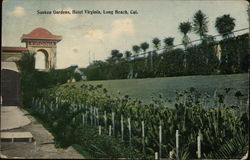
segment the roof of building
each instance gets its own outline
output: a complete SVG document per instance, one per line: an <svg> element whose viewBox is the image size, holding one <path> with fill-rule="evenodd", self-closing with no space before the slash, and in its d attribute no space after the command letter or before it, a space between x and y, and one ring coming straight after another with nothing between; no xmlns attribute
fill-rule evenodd
<svg viewBox="0 0 250 160"><path fill-rule="evenodd" d="M24 47L14 47L6 46L2 46L2 51L5 52L19 52L28 51L28 49Z"/></svg>
<svg viewBox="0 0 250 160"><path fill-rule="evenodd" d="M21 41L24 42L29 39L36 39L51 40L55 40L59 41L62 40L62 36L54 35L46 29L40 27L35 29L34 30L27 34L23 34L21 38Z"/></svg>

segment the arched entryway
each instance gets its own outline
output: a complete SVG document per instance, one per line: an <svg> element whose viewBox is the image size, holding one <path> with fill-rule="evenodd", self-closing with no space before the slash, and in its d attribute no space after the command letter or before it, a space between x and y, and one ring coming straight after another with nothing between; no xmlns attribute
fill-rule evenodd
<svg viewBox="0 0 250 160"><path fill-rule="evenodd" d="M34 30L27 34L23 34L21 38L21 42L25 42L26 44L26 48L32 53L38 53L39 51L43 53L45 57L42 59L45 59L45 64L45 69L55 69L56 67L56 53L57 43L61 41L62 40L62 36L56 35L54 35L46 29L40 27L35 29ZM43 65L44 65L44 64L40 64Z"/></svg>
<svg viewBox="0 0 250 160"><path fill-rule="evenodd" d="M44 49L39 49L35 54L35 68L38 69L43 69L41 70L45 69L48 69L50 67L49 64L49 56L48 52Z"/></svg>

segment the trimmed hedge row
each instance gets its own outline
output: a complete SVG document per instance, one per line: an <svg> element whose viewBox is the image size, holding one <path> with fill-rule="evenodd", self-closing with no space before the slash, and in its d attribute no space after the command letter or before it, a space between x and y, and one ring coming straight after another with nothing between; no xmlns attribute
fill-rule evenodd
<svg viewBox="0 0 250 160"><path fill-rule="evenodd" d="M194 45L190 47L185 51L179 48L169 51L164 51L157 54L156 52L150 53L145 57L138 57L133 60L129 61L124 59L121 59L116 63L108 61L95 61L90 65L86 68L82 69L87 76L89 80L96 80L119 79L124 79L128 78L129 73L133 70L133 74L134 78L140 78L159 77L172 76L195 75L223 74L227 74L247 72L248 68L248 45L249 35L246 34L222 40L219 42L202 43L198 45ZM217 50L218 44L220 45L221 51Z"/></svg>

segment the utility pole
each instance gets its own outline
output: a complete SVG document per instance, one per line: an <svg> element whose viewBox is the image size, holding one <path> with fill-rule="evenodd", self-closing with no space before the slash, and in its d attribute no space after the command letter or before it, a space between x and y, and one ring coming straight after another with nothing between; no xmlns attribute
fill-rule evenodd
<svg viewBox="0 0 250 160"><path fill-rule="evenodd" d="M91 59L90 54L90 50L88 52L89 60L89 64L90 66Z"/></svg>
<svg viewBox="0 0 250 160"><path fill-rule="evenodd" d="M93 53L93 63L95 60L95 53Z"/></svg>

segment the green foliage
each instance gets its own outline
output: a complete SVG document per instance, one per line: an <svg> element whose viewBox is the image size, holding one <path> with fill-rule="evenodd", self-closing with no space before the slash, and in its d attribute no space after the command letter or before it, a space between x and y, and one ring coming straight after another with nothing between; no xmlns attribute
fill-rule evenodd
<svg viewBox="0 0 250 160"><path fill-rule="evenodd" d="M22 71L20 72L30 72L30 73L34 71L35 69L35 58L33 53L25 52L26 53L22 53L22 56L20 60L18 62L17 60L17 64L18 68Z"/></svg>
<svg viewBox="0 0 250 160"><path fill-rule="evenodd" d="M111 58L108 60L112 63L118 63L121 59L123 56L122 52L121 54L120 51L115 49L116 50L112 50L111 53Z"/></svg>
<svg viewBox="0 0 250 160"><path fill-rule="evenodd" d="M140 47L144 52L149 48L149 44L146 42L145 42L141 44Z"/></svg>
<svg viewBox="0 0 250 160"><path fill-rule="evenodd" d="M194 32L200 36L202 39L205 35L206 37L206 35L208 31L208 19L207 21L208 17L200 10L199 10L194 14L193 21L193 28Z"/></svg>
<svg viewBox="0 0 250 160"><path fill-rule="evenodd" d="M99 136L97 131L98 129L97 127L93 127L89 125L85 125L81 124L81 115L78 110L77 112L71 109L73 106L68 103L60 103L57 108L55 103L51 104L47 99L43 99L42 103L32 110L30 110L31 114L42 120L44 124L48 127L52 133L54 137L56 147L66 148L72 145L77 145L77 149L82 149L89 154L92 159L92 157L99 158L115 158L120 157L137 158L144 156L134 148L128 147L120 140L106 135L106 134Z"/></svg>
<svg viewBox="0 0 250 160"><path fill-rule="evenodd" d="M106 62L100 61L94 61L93 63L89 65L87 69L82 70L87 76L88 80L103 80L107 79L107 74L108 74L106 70L112 65L110 65Z"/></svg>
<svg viewBox="0 0 250 160"><path fill-rule="evenodd" d="M23 100L23 104L24 106L28 106L30 105L30 101L32 96L36 96L38 90L42 88L46 88L53 87L53 86L65 83L70 79L74 77L75 77L78 81L80 77L74 71L76 67L70 67L66 69L62 70L52 70L45 72L47 71L39 71L35 69L35 59L34 54L28 53L23 53L21 58L17 63L18 66L21 72L21 88Z"/></svg>
<svg viewBox="0 0 250 160"><path fill-rule="evenodd" d="M235 26L235 19L230 16L229 14L225 14L225 15L216 18L215 26L217 30L223 37L228 38L229 36L232 32Z"/></svg>
<svg viewBox="0 0 250 160"><path fill-rule="evenodd" d="M174 45L174 38L170 37L168 37L164 39L165 47L165 49L169 50L173 49Z"/></svg>
<svg viewBox="0 0 250 160"><path fill-rule="evenodd" d="M192 26L190 22L182 22L182 24L181 22L179 26L179 30L182 34L183 32L183 37L182 42L185 48L186 49L190 41L189 36L188 38L187 33L191 32L192 28Z"/></svg>
<svg viewBox="0 0 250 160"><path fill-rule="evenodd" d="M161 63L155 63L154 70L155 75L168 76L179 76L184 75L184 67L183 63L184 57L184 51L181 49L176 49L164 53L163 55L163 59L160 58L162 57L157 57L158 59Z"/></svg>
<svg viewBox="0 0 250 160"><path fill-rule="evenodd" d="M33 77L35 73L35 59L34 54L27 52L25 53L23 53L21 58L20 60L16 62L17 66L21 72L21 88L23 100L23 102L21 103L25 104L30 101L30 99L34 93L34 88L38 87L37 86L37 82L32 80L34 80L34 78Z"/></svg>
<svg viewBox="0 0 250 160"><path fill-rule="evenodd" d="M113 64L115 63L109 63L101 61L95 61L87 68L82 70L87 76L88 80L98 80L115 79L123 79L127 78L128 72L129 72L128 67L129 69L129 64L125 59L121 59L119 63Z"/></svg>
<svg viewBox="0 0 250 160"><path fill-rule="evenodd" d="M202 157L211 158L217 157L224 158L239 157L245 154L245 151L249 148L248 143L248 139L244 138L248 136L247 127L248 119L244 117L245 113L240 112L237 108L233 109L224 105L224 101L220 101L221 105L219 109L215 106L211 108L204 108L203 103L203 96L194 88L176 93L176 99L174 102L175 108L168 108L163 105L162 101L164 101L163 97L161 96L149 105L143 105L140 101L131 99L128 95L122 98L109 95L106 89L105 93L101 85L97 86L82 84L81 88L77 88L73 85L65 85L41 91L39 95L40 100L34 103L42 102L41 106L45 105L46 111L41 107L34 108L35 113L40 114L41 118L49 124L53 124L53 131L57 141L60 146L66 146L74 144L80 145L94 157L130 157L132 154L135 157L141 157L142 150L141 127L141 121L144 120L145 124L145 147L146 157L151 158L159 148L158 135L158 127L161 123L164 137L162 143L162 156L167 157L169 152L175 149L175 131L178 129L180 133L179 141L180 151L180 159L188 159L196 157L196 138L199 131L201 131L202 137ZM99 118L99 125L104 126L102 136L97 136L98 130L96 123L90 123L90 119L91 108L98 108ZM107 123L111 125L111 113L115 112L115 136L109 137L104 124L104 110L107 114ZM123 147L129 145L128 125L127 118L131 118L132 138L132 148ZM120 141L121 130L120 117L122 114L124 118L124 142ZM82 124L82 114L87 114L87 123ZM221 96L226 96L220 93L215 101L219 100ZM58 107L55 107L55 97L57 97ZM237 147L237 152L234 152L234 145L242 147ZM97 116L92 114L92 118ZM225 93L229 92L227 88Z"/></svg>
<svg viewBox="0 0 250 160"><path fill-rule="evenodd" d="M227 142L221 146L219 150L215 152L214 157L219 159L220 158L228 157L233 158L242 158L242 155L237 154L240 153L247 153L249 148L249 143L248 145L249 140L247 136L246 135L242 135L242 133L238 133L240 134L235 135L235 137Z"/></svg>
<svg viewBox="0 0 250 160"><path fill-rule="evenodd" d="M126 51L125 53L125 57L128 61L129 59L130 61L132 54L130 51Z"/></svg>
<svg viewBox="0 0 250 160"><path fill-rule="evenodd" d="M135 46L132 46L132 50L134 51L135 56L138 56L139 52L141 48L137 45L133 45Z"/></svg>
<svg viewBox="0 0 250 160"><path fill-rule="evenodd" d="M211 47L214 45L208 44L199 44L201 45L194 46L187 49L186 55L187 63L186 74L191 75L196 75L198 74L203 75L212 74L216 74L217 70L217 69L219 66L219 61L217 57L216 56L216 51L214 47Z"/></svg>
<svg viewBox="0 0 250 160"><path fill-rule="evenodd" d="M80 81L82 78L80 74L81 73L74 73L74 78L76 81Z"/></svg>
<svg viewBox="0 0 250 160"><path fill-rule="evenodd" d="M192 26L190 22L183 22L181 23L180 23L179 27L179 31L185 35L187 35L187 33L191 32L192 28Z"/></svg>
<svg viewBox="0 0 250 160"><path fill-rule="evenodd" d="M248 66L248 47L249 35L247 34L246 34L236 37L224 39L225 40L220 41L221 51L221 60L220 67L221 73L225 74L236 73L247 72Z"/></svg>
<svg viewBox="0 0 250 160"><path fill-rule="evenodd" d="M216 74L220 73L225 74L238 73L247 72L248 68L248 34L245 34L234 38L230 38L223 40L219 42L216 42L209 36L204 37L202 44L192 46L187 48L185 52L181 49L175 49L169 50L167 49L160 53L152 52L151 51L147 57L137 57L133 59L130 58L131 52L127 51L126 54L128 54L126 59L119 59L119 63L113 63L114 61L107 60L106 62L102 61L95 61L82 71L88 76L88 80L96 80L119 79L126 79L131 70L133 70L134 77L137 78L162 77L167 76L196 75L203 75ZM216 48L219 43L221 48L221 58L219 62L218 56L218 52ZM172 43L172 39L166 37L166 42L170 44ZM184 60L186 57L186 67L185 69Z"/></svg>
<svg viewBox="0 0 250 160"><path fill-rule="evenodd" d="M156 38L155 37L152 41L153 45L154 43L154 48L159 49L159 48L161 44L160 41L161 43L160 39Z"/></svg>

